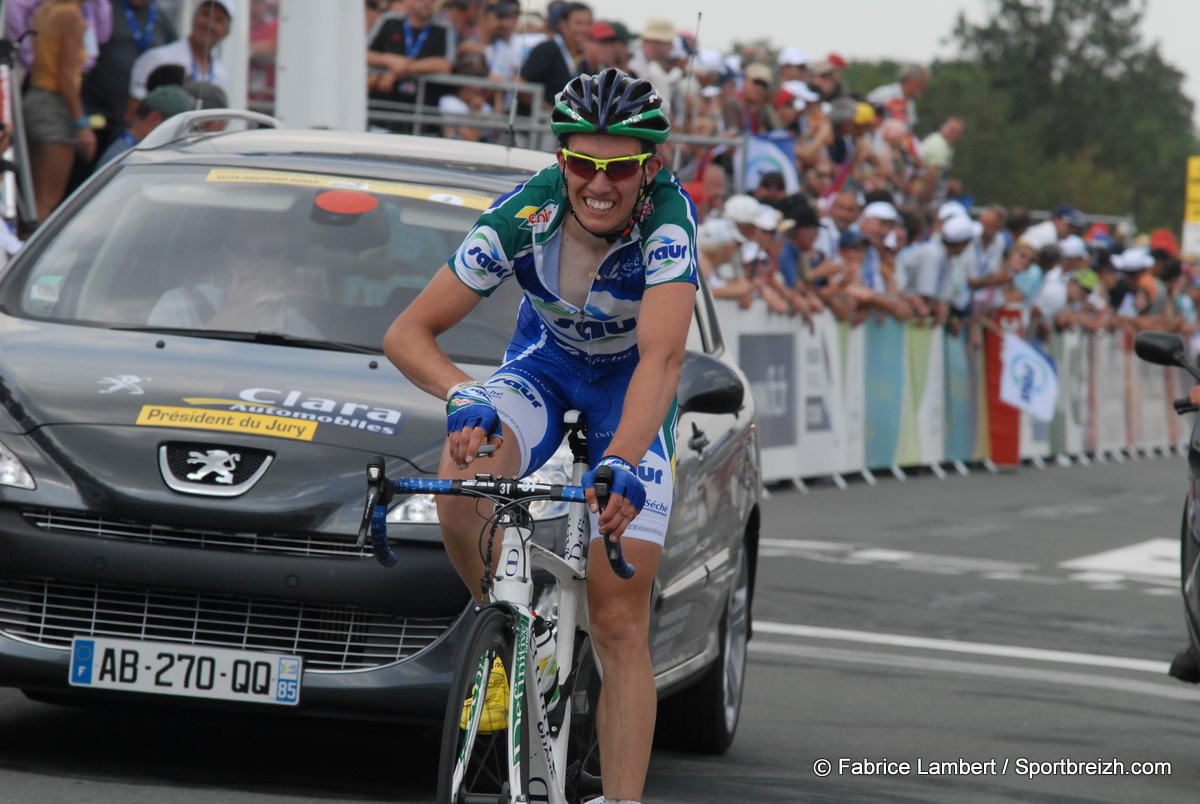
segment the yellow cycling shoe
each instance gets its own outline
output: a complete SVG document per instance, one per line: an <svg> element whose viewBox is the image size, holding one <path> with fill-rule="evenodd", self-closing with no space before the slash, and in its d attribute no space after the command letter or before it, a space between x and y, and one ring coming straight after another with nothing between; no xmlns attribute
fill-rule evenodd
<svg viewBox="0 0 1200 804"><path fill-rule="evenodd" d="M509 693L509 686L505 669L498 656L493 661L488 681L483 708L480 717L478 733L487 734L507 728ZM474 695L465 700L460 721L460 728L467 729L471 708L474 701Z"/></svg>

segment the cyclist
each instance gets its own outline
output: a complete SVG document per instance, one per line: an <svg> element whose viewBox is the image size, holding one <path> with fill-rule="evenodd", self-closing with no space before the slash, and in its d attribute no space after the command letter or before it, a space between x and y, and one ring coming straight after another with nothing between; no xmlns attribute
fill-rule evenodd
<svg viewBox="0 0 1200 804"><path fill-rule="evenodd" d="M486 467L493 474L524 477L552 456L563 438L563 412L575 408L586 415L591 471L583 480L594 521L593 539L624 537L624 551L638 572L628 581L617 578L605 560L590 561L587 586L591 633L604 677L597 715L604 793L607 804L640 800L650 755L657 699L648 644L650 593L665 536L673 488L675 395L696 292L695 208L655 151L671 131L664 102L648 81L631 78L616 68L574 78L557 97L550 124L560 141L556 165L544 169L500 199L483 214L456 253L389 329L384 344L387 357L417 386L448 401L448 436L440 467L445 477L473 477L477 450L484 442L497 446ZM475 382L444 355L434 338L457 323L503 281L513 276L524 291L515 332L503 363L485 383ZM439 496L438 510L448 554L464 580L475 590L483 570L478 548L479 523L475 500ZM603 463L614 468L613 496L598 518L594 489L595 467Z"/></svg>

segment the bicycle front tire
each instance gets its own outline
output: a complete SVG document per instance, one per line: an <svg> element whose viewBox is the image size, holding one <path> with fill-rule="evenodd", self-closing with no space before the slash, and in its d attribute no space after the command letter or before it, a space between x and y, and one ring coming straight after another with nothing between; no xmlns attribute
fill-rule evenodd
<svg viewBox="0 0 1200 804"><path fill-rule="evenodd" d="M515 677L513 619L509 614L497 608L487 607L479 611L460 652L450 687L443 730L438 777L437 804L472 804L479 802L502 804L511 801L510 769L507 721L499 717L496 708L485 703L489 691L497 699L500 693L491 677L496 668L502 670L507 684ZM485 698L484 710L480 715L480 727L476 730L464 727L471 700L482 691ZM526 759L520 765L522 788L528 790L528 729L524 729L519 740L520 756ZM503 711L507 713L508 697L505 693Z"/></svg>

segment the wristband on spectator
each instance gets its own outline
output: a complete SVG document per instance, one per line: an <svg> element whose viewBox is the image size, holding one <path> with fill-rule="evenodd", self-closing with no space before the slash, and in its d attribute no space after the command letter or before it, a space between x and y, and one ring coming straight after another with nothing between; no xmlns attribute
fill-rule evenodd
<svg viewBox="0 0 1200 804"><path fill-rule="evenodd" d="M73 122L73 127L78 130L91 128L91 121L89 116L85 115L78 118Z"/></svg>
<svg viewBox="0 0 1200 804"><path fill-rule="evenodd" d="M448 401L459 391L469 387L475 387L484 388L483 384L475 380L468 380L459 383L453 386L447 391L446 400Z"/></svg>

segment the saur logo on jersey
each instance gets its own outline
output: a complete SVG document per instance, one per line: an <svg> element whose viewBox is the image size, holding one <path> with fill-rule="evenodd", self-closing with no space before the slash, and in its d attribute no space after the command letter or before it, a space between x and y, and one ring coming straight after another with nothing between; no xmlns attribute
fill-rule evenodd
<svg viewBox="0 0 1200 804"><path fill-rule="evenodd" d="M677 225L668 224L658 228L647 240L644 247L647 277L659 280L682 277L690 273L693 259L690 241L685 231Z"/></svg>
<svg viewBox="0 0 1200 804"><path fill-rule="evenodd" d="M481 290L491 288L501 280L509 269L508 262L500 248L498 235L492 228L484 226L479 228L463 242L456 255L457 267L461 268L458 275L470 285Z"/></svg>

